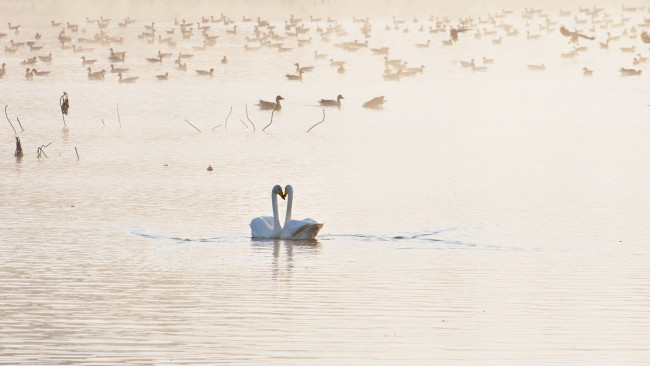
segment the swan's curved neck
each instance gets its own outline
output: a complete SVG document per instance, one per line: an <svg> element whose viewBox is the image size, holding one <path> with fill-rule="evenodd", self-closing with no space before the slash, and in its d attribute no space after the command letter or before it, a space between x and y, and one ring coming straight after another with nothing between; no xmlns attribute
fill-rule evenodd
<svg viewBox="0 0 650 366"><path fill-rule="evenodd" d="M287 203L287 207L285 219L285 225L291 220L292 212L293 195L293 191L294 190L290 189L286 192L288 194Z"/></svg>
<svg viewBox="0 0 650 366"><path fill-rule="evenodd" d="M282 227L280 223L278 206L277 195L274 191L272 194L272 206L274 222L273 233L278 233L282 231Z"/></svg>

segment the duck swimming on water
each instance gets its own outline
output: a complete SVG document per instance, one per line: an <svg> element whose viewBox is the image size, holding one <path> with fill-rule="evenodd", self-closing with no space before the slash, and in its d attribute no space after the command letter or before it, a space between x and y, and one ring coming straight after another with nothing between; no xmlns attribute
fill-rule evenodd
<svg viewBox="0 0 650 366"><path fill-rule="evenodd" d="M281 108L280 100L284 100L284 98L279 95L275 97L277 98L275 103L262 100L259 100L259 103L256 105L262 110L275 110L280 111L282 107Z"/></svg>
<svg viewBox="0 0 650 366"><path fill-rule="evenodd" d="M339 94L335 100L322 99L318 101L321 106L329 106L336 107L340 109L341 107L341 99L344 99L344 97L341 97L343 96Z"/></svg>

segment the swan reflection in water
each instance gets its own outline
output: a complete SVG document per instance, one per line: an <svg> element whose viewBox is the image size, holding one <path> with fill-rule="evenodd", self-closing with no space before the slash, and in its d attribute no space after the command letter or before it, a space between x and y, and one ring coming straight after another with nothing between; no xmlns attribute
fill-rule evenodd
<svg viewBox="0 0 650 366"><path fill-rule="evenodd" d="M294 267L300 267L300 258L307 258L315 255L320 254L321 244L318 240L298 240L294 239L290 240L274 239L271 240L267 239L251 238L251 243L254 253L266 256L272 253L271 268L272 278L275 280L286 280L292 278ZM294 263L294 259L297 259L297 263Z"/></svg>

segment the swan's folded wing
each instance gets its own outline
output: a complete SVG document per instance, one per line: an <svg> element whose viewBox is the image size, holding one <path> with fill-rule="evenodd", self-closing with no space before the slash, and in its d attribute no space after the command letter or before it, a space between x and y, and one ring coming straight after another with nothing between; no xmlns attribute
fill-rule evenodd
<svg viewBox="0 0 650 366"><path fill-rule="evenodd" d="M307 218L303 220L291 220L285 224L281 237L285 239L314 239L322 227L324 225L318 223L312 219Z"/></svg>
<svg viewBox="0 0 650 366"><path fill-rule="evenodd" d="M273 217L257 217L252 220L250 224L251 232L252 237L267 237L273 230Z"/></svg>

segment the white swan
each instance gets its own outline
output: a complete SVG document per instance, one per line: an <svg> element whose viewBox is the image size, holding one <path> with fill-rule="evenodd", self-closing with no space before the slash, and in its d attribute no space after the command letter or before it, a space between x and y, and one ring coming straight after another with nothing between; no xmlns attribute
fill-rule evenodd
<svg viewBox="0 0 650 366"><path fill-rule="evenodd" d="M308 218L301 220L291 220L293 197L293 189L291 185L287 185L285 188L285 196L288 196L286 216L283 230L280 236L281 239L315 239L319 231L320 231L324 224L318 223L312 219Z"/></svg>
<svg viewBox="0 0 650 366"><path fill-rule="evenodd" d="M279 238L283 230L279 220L278 204L277 199L278 194L283 200L285 196L280 185L275 185L272 190L272 203L273 217L265 216L256 217L250 222L251 234L253 238L275 239Z"/></svg>

